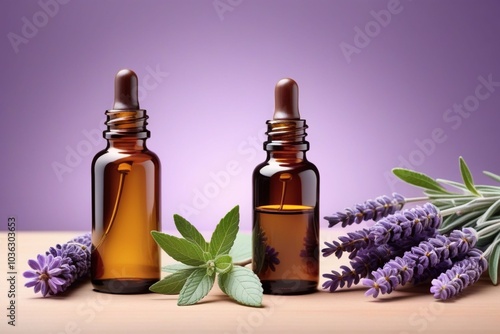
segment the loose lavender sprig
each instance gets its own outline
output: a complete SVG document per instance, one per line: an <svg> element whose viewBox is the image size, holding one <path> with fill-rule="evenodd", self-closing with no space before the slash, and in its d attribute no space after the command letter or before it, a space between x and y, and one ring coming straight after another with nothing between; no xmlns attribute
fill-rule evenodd
<svg viewBox="0 0 500 334"><path fill-rule="evenodd" d="M402 286L411 281L422 281L421 275L428 276L428 272L436 268L444 270L452 266L454 262L463 260L471 250L480 251L473 248L477 241L477 232L471 228L464 228L462 231L458 230L452 231L449 236L440 235L421 242L417 247L412 247L410 251L405 252L401 258L397 258L386 263L383 267L371 273L373 278L366 278L361 282L369 288L364 295L371 295L375 298L380 294L388 294L395 290L398 286Z"/></svg>
<svg viewBox="0 0 500 334"><path fill-rule="evenodd" d="M402 209L405 203L405 198L397 193L394 193L391 198L387 196L380 196L371 201L371 199L363 203L355 205L353 208L347 208L342 212L338 212L329 216L324 217L329 223L329 227L333 227L339 223L344 227L355 223L358 224L364 221L372 220L377 221Z"/></svg>
<svg viewBox="0 0 500 334"><path fill-rule="evenodd" d="M335 254L339 259L344 252L350 252L349 258L354 258L359 250L371 248L386 244L400 247L410 247L429 237L433 237L437 232L442 220L440 215L436 207L429 203L423 204L425 206L408 209L383 218L372 226L358 231L347 233L347 236L339 236L340 242L332 241L331 243L325 242L326 247L322 251L324 257Z"/></svg>
<svg viewBox="0 0 500 334"><path fill-rule="evenodd" d="M45 255L38 254L36 260L31 259L27 262L31 269L24 272L23 276L29 280L25 285L27 287L34 287L34 293L41 292L43 297L50 295L54 295L65 291L72 284L77 280L90 274L90 260L91 238L90 233L86 234L72 239L66 243L61 245L59 244L49 249Z"/></svg>

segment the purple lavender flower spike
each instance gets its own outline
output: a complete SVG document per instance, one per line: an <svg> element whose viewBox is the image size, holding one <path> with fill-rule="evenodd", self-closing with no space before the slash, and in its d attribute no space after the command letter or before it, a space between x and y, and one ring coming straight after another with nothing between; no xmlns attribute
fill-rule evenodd
<svg viewBox="0 0 500 334"><path fill-rule="evenodd" d="M341 288L345 286L350 287L354 284L359 283L359 277L355 271L350 268L346 266L341 266L342 273L335 271L331 271L331 274L324 274L323 277L330 279L322 284L324 289L329 289L331 293L336 290L340 287Z"/></svg>
<svg viewBox="0 0 500 334"><path fill-rule="evenodd" d="M473 247L477 240L477 233L472 228L464 228L462 231L456 230L450 233L449 237L440 235L421 242L404 253L401 259L394 259L387 262L383 267L372 272L372 276L376 278L363 280L363 284L369 288L369 295L378 296L379 292L375 292L371 289L379 289L381 294L390 293L400 285L404 285L411 280L415 283L433 274L438 270L441 272L453 265L453 261L460 261L469 254L478 254ZM460 291L458 283L454 283L446 292L446 297L452 296ZM435 283L437 287L443 288L443 281ZM434 291L439 288L433 288Z"/></svg>
<svg viewBox="0 0 500 334"><path fill-rule="evenodd" d="M344 252L350 252L350 258L355 256L358 250L363 249L369 247L372 243L370 236L369 237L370 232L367 228L353 232L347 233L347 236L339 236L340 243L336 241L332 241L332 243L324 242L327 248L321 249L324 257L334 254L339 258L341 257Z"/></svg>
<svg viewBox="0 0 500 334"><path fill-rule="evenodd" d="M345 211L335 213L330 216L323 217L329 222L329 227L333 227L339 223L344 227L355 223L358 224L364 221L372 220L377 221L402 209L405 203L404 197L396 193L394 193L391 198L387 196L382 196L378 197L374 200L369 200L363 203L355 205L353 208L346 208Z"/></svg>
<svg viewBox="0 0 500 334"><path fill-rule="evenodd" d="M36 260L30 259L27 264L33 269L23 272L24 277L29 279L25 286L34 288L35 293L41 292L44 297L63 292L78 279L89 275L90 271L90 256L91 240L90 233L75 238L62 245L59 244L49 249L45 255L38 255Z"/></svg>
<svg viewBox="0 0 500 334"><path fill-rule="evenodd" d="M383 245L381 246L360 250L355 258L349 262L352 268L345 266L341 266L342 272L332 271L328 274L324 274L323 277L330 279L323 283L323 288L333 292L339 288L341 288L346 285L349 287L354 284L354 285L359 283L360 279L365 277L382 265L397 254L397 251L393 248L387 245Z"/></svg>
<svg viewBox="0 0 500 334"><path fill-rule="evenodd" d="M395 248L388 245L383 245L361 250L357 254L350 262L353 269L358 275L361 279L362 278L369 276L371 272L384 265L388 261L403 252Z"/></svg>
<svg viewBox="0 0 500 334"><path fill-rule="evenodd" d="M32 269L24 272L23 276L29 279L25 286L28 287L34 287L35 293L41 292L43 296L56 294L62 291L62 287L65 285L66 281L62 276L69 270L69 266L63 263L63 259L58 256L55 257L51 254L46 256L42 255L38 255L36 260L29 259L28 264Z"/></svg>
<svg viewBox="0 0 500 334"><path fill-rule="evenodd" d="M347 233L347 235L339 237L340 242L325 243L327 248L321 249L324 257L335 254L339 259L343 252L350 252L349 258L354 258L359 250L385 244L395 245L400 248L408 248L430 237L435 236L442 219L435 206L431 204L427 204L422 207L414 208L390 215L381 219L371 227L356 231Z"/></svg>
<svg viewBox="0 0 500 334"><path fill-rule="evenodd" d="M337 258L341 258L342 255L344 250L342 248L339 242L335 241L330 242L332 243L325 242L325 244L327 247L321 250L323 254L324 257L331 256L329 255L335 254L335 255Z"/></svg>
<svg viewBox="0 0 500 334"><path fill-rule="evenodd" d="M371 234L375 245L397 243L407 243L410 238L415 244L430 237L435 236L441 223L442 219L435 206L428 203L422 207L418 207L406 210L384 218L371 227Z"/></svg>
<svg viewBox="0 0 500 334"><path fill-rule="evenodd" d="M470 286L476 282L487 268L488 264L481 251L477 249L472 249L463 260L456 262L453 267L442 273L436 278L432 280L430 291L434 296L437 299L445 300L456 296L466 288Z"/></svg>

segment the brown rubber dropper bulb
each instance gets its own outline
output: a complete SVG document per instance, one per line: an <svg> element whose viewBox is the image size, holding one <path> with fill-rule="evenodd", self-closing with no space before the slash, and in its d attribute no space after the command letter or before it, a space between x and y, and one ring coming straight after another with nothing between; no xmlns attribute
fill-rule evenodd
<svg viewBox="0 0 500 334"><path fill-rule="evenodd" d="M115 79L115 96L114 101L113 110L136 110L140 109L139 105L138 94L138 78L135 72L131 70L127 69L122 69L116 74Z"/></svg>
<svg viewBox="0 0 500 334"><path fill-rule="evenodd" d="M275 110L273 120L300 120L300 115L298 105L298 87L297 83L293 80L289 78L285 78L280 80L276 85L275 90Z"/></svg>

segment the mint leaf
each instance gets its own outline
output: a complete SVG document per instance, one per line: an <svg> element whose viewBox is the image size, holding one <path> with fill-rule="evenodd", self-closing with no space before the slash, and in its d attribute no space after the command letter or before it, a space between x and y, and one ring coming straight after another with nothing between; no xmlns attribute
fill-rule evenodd
<svg viewBox="0 0 500 334"><path fill-rule="evenodd" d="M209 250L211 254L215 257L221 254L227 254L230 250L233 244L237 234L239 227L239 206L235 206L232 210L228 212L224 218L222 218L212 235L209 246Z"/></svg>
<svg viewBox="0 0 500 334"><path fill-rule="evenodd" d="M233 265L232 263L233 261L231 256L227 255L219 255L215 260L215 266L217 273L222 274L226 273L231 270Z"/></svg>
<svg viewBox="0 0 500 334"><path fill-rule="evenodd" d="M225 274L219 275L219 283L221 290L225 292L229 296L240 303L245 305L258 307L262 305L263 291L261 283L258 277L250 269L239 266L233 266L232 270Z"/></svg>
<svg viewBox="0 0 500 334"><path fill-rule="evenodd" d="M405 182L425 189L437 191L443 193L448 193L440 184L433 179L428 176L427 175L410 170L402 168L394 168L392 171L395 175Z"/></svg>
<svg viewBox="0 0 500 334"><path fill-rule="evenodd" d="M465 161L461 156L459 160L460 169L462 177L463 180L465 185L470 192L478 196L482 196L480 194L475 187L471 173Z"/></svg>
<svg viewBox="0 0 500 334"><path fill-rule="evenodd" d="M203 250L198 245L187 240L156 231L152 231L151 233L154 239L161 248L170 256L177 261L181 262L188 265L197 266L201 265L205 263Z"/></svg>
<svg viewBox="0 0 500 334"><path fill-rule="evenodd" d="M196 303L207 295L211 289L214 283L215 275L207 276L205 268L197 268L190 274L180 292L178 302L179 306L191 305Z"/></svg>
<svg viewBox="0 0 500 334"><path fill-rule="evenodd" d="M198 245L202 250L207 251L208 249L208 244L205 240L201 233L197 230L195 226L190 223L185 219L179 215L175 214L173 217L177 229L184 238Z"/></svg>
<svg viewBox="0 0 500 334"><path fill-rule="evenodd" d="M149 287L151 291L166 294L179 294L178 306L193 305L206 296L212 288L217 276L221 290L229 296L244 305L255 306L261 306L263 290L259 278L249 269L233 264L233 258L230 254L236 254L237 259L246 260L252 256L251 243L251 235L243 235L238 238L239 220L239 206L235 206L217 225L208 244L200 233L190 222L178 215L174 215L174 220L177 228L184 239L156 231L151 232L152 236L159 246L171 257L181 263L172 264L162 267L162 270L173 273ZM237 247L232 253L231 250L237 240Z"/></svg>
<svg viewBox="0 0 500 334"><path fill-rule="evenodd" d="M161 268L163 270L161 271L172 273L176 272L180 270L188 269L192 269L197 268L192 266L191 266L180 263L174 263L176 264L172 264L166 265Z"/></svg>
<svg viewBox="0 0 500 334"><path fill-rule="evenodd" d="M246 234L238 233L229 254L232 258L234 262L241 262L252 258L252 234Z"/></svg>
<svg viewBox="0 0 500 334"><path fill-rule="evenodd" d="M217 275L218 279L218 283L219 287L224 294L228 295L227 291L225 290L223 277L224 276L226 275Z"/></svg>
<svg viewBox="0 0 500 334"><path fill-rule="evenodd" d="M161 280L150 286L149 290L153 292L164 294L179 294L187 279L196 268L188 269L180 270L172 274L167 276Z"/></svg>

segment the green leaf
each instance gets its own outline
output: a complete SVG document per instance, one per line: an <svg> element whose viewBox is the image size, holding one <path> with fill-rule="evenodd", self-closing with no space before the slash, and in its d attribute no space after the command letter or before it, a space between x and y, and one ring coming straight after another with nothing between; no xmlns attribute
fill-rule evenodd
<svg viewBox="0 0 500 334"><path fill-rule="evenodd" d="M500 176L496 174L486 171L483 171L484 174L489 177L498 182L500 182Z"/></svg>
<svg viewBox="0 0 500 334"><path fill-rule="evenodd" d="M152 231L151 233L154 239L161 248L170 256L177 261L181 262L187 265L196 266L201 265L205 263L203 250L196 244L190 241L163 233L155 231Z"/></svg>
<svg viewBox="0 0 500 334"><path fill-rule="evenodd" d="M248 234L238 233L235 240L233 245L229 253L231 256L234 262L241 262L252 258L252 235Z"/></svg>
<svg viewBox="0 0 500 334"><path fill-rule="evenodd" d="M460 229L470 222L474 223L482 213L479 211L473 211L468 213L460 215L454 214L449 216L441 225L439 229L441 233L445 234L455 229Z"/></svg>
<svg viewBox="0 0 500 334"><path fill-rule="evenodd" d="M221 290L233 299L244 305L253 306L257 307L262 305L263 291L261 283L258 277L250 269L239 266L233 266L232 270L225 274L219 275L219 283Z"/></svg>
<svg viewBox="0 0 500 334"><path fill-rule="evenodd" d="M460 169L462 177L464 184L470 192L478 196L482 196L481 195L477 190L474 185L473 179L469 169L465 161L461 156L459 159Z"/></svg>
<svg viewBox="0 0 500 334"><path fill-rule="evenodd" d="M233 263L232 257L229 255L219 255L215 260L215 265L217 273L222 274L229 272L232 269Z"/></svg>
<svg viewBox="0 0 500 334"><path fill-rule="evenodd" d="M392 171L395 175L405 182L425 189L437 191L443 193L448 193L440 184L433 179L428 176L424 174L407 169L401 168L394 168Z"/></svg>
<svg viewBox="0 0 500 334"><path fill-rule="evenodd" d="M222 218L212 235L209 246L209 250L212 255L216 257L222 254L227 254L230 250L233 244L237 234L239 227L239 206L235 206L232 210L228 212L224 218Z"/></svg>
<svg viewBox="0 0 500 334"><path fill-rule="evenodd" d="M438 179L440 178L436 179L437 182L443 184L451 186L456 188L462 191L466 190L467 189L466 186L458 182L448 180L444 179Z"/></svg>
<svg viewBox="0 0 500 334"><path fill-rule="evenodd" d="M491 205L478 220L477 223L478 226L483 225L490 217L494 215L500 206L500 200L498 200Z"/></svg>
<svg viewBox="0 0 500 334"><path fill-rule="evenodd" d="M187 279L183 287L180 292L178 302L179 306L191 305L196 303L207 295L211 289L214 283L215 279L215 275L207 276L205 268L199 268L195 269Z"/></svg>
<svg viewBox="0 0 500 334"><path fill-rule="evenodd" d="M166 265L162 267L162 271L172 273L176 272L180 270L189 269L193 269L198 267L195 267L187 265L180 263L176 263L174 264Z"/></svg>
<svg viewBox="0 0 500 334"><path fill-rule="evenodd" d="M179 294L187 279L192 273L196 268L188 269L180 270L172 274L167 276L161 280L150 286L149 290L156 293L165 294Z"/></svg>
<svg viewBox="0 0 500 334"><path fill-rule="evenodd" d="M489 275L491 280L494 285L498 285L498 269L500 258L500 244L497 244L493 250L493 251L489 259L489 264L488 262L489 270Z"/></svg>
<svg viewBox="0 0 500 334"><path fill-rule="evenodd" d="M228 295L227 291L225 289L223 282L223 276L226 276L224 275L217 275L218 279L218 283L219 287L224 294Z"/></svg>
<svg viewBox="0 0 500 334"><path fill-rule="evenodd" d="M208 244L205 240L202 234L197 230L195 226L190 223L185 219L179 215L175 214L173 217L177 229L184 238L198 245L202 250L207 251L208 249Z"/></svg>

